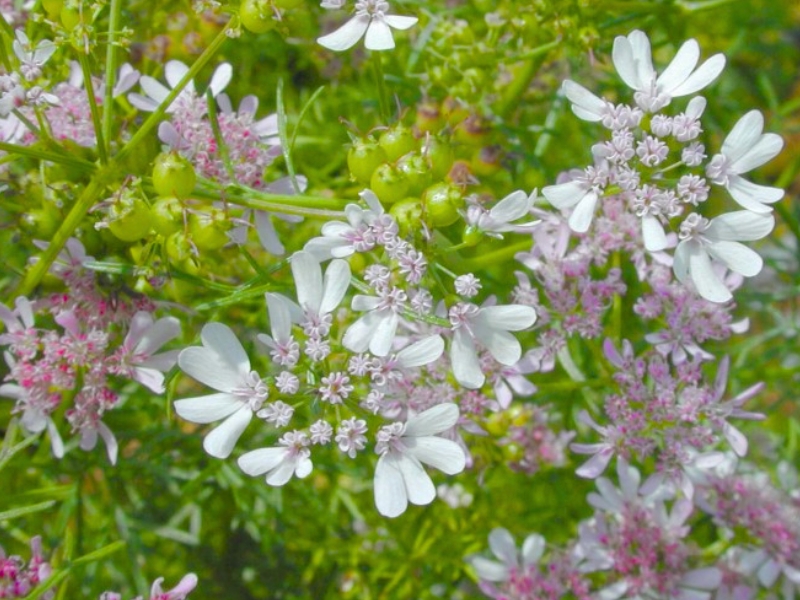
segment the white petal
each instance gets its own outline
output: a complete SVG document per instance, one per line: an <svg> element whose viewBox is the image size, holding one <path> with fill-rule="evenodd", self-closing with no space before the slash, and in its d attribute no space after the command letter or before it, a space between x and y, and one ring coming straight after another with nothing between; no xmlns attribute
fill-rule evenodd
<svg viewBox="0 0 800 600"><path fill-rule="evenodd" d="M652 56L650 43L647 35L643 32L639 30L635 30L628 35L628 39L637 72L638 79L641 84L648 87L654 79L656 74L652 64Z"/></svg>
<svg viewBox="0 0 800 600"><path fill-rule="evenodd" d="M755 214L749 211L735 211L724 214L712 219L705 233L711 239L729 241L752 241L760 239L769 234L774 227L775 220L773 214Z"/></svg>
<svg viewBox="0 0 800 600"><path fill-rule="evenodd" d="M283 461L287 454L288 449L284 447L271 447L254 450L246 453L240 456L237 462L240 468L247 474L253 476L258 476L274 469Z"/></svg>
<svg viewBox="0 0 800 600"><path fill-rule="evenodd" d="M562 85L565 96L572 102L572 109L578 117L588 121L595 122L601 120L606 111L607 104L605 100L601 99L586 88L577 83L570 80L565 80Z"/></svg>
<svg viewBox="0 0 800 600"><path fill-rule="evenodd" d="M213 423L233 414L243 406L243 402L236 397L229 394L212 394L195 398L187 398L175 401L175 413L182 419L196 423Z"/></svg>
<svg viewBox="0 0 800 600"><path fill-rule="evenodd" d="M763 260L755 251L740 243L727 241L721 241L706 245L706 249L709 254L724 264L731 270L747 277L752 277L758 274L763 267Z"/></svg>
<svg viewBox="0 0 800 600"><path fill-rule="evenodd" d="M463 471L466 464L466 457L463 449L455 442L444 438L431 436L410 438L406 441L407 453L413 456L421 462L437 469L449 475L454 475Z"/></svg>
<svg viewBox="0 0 800 600"><path fill-rule="evenodd" d="M656 217L649 215L645 215L642 219L642 229L644 244L647 251L654 252L661 251L667 247L668 243L664 229L660 222Z"/></svg>
<svg viewBox="0 0 800 600"><path fill-rule="evenodd" d="M521 551L523 565L534 565L539 561L543 554L545 549L545 540L543 536L536 534L531 534L524 540Z"/></svg>
<svg viewBox="0 0 800 600"><path fill-rule="evenodd" d="M115 466L118 455L118 443L114 434L101 420L98 424L98 433L105 443L108 457L111 464Z"/></svg>
<svg viewBox="0 0 800 600"><path fill-rule="evenodd" d="M691 278L699 294L704 298L710 301L720 303L729 301L732 297L730 290L724 284L713 270L709 256L704 249L699 246L687 246L690 250L688 257L688 267Z"/></svg>
<svg viewBox="0 0 800 600"><path fill-rule="evenodd" d="M495 556L504 563L509 566L518 566L516 542L510 532L504 528L495 528L490 533L488 540L490 549Z"/></svg>
<svg viewBox="0 0 800 600"><path fill-rule="evenodd" d="M712 590L717 588L721 584L722 574L718 568L714 567L708 567L692 570L685 574L681 579L681 585L685 585L694 588L705 590Z"/></svg>
<svg viewBox="0 0 800 600"><path fill-rule="evenodd" d="M605 448L594 455L576 470L577 475L584 478L593 479L599 476L607 467L614 454L613 448Z"/></svg>
<svg viewBox="0 0 800 600"><path fill-rule="evenodd" d="M493 582L500 582L507 581L510 575L509 571L509 567L497 562L478 556L476 556L469 559L470 564L472 565L476 573L481 580Z"/></svg>
<svg viewBox="0 0 800 600"><path fill-rule="evenodd" d="M691 254L691 250L690 246L699 244L695 240L681 241L676 248L674 253L673 264L673 271L677 280L685 284L689 276L689 255Z"/></svg>
<svg viewBox="0 0 800 600"><path fill-rule="evenodd" d="M147 97L159 104L163 102L166 99L170 92L165 86L153 78L148 76L143 76L140 80L140 84Z"/></svg>
<svg viewBox="0 0 800 600"><path fill-rule="evenodd" d="M721 148L720 152L728 158L731 163L735 162L740 158L755 144L762 134L764 123L762 114L757 110L752 110L744 115L740 118L726 137Z"/></svg>
<svg viewBox="0 0 800 600"><path fill-rule="evenodd" d="M265 294L273 339L278 343L286 343L291 336L291 318L288 300L279 294L269 293Z"/></svg>
<svg viewBox="0 0 800 600"><path fill-rule="evenodd" d="M518 331L526 329L534 324L536 320L536 311L530 306L516 305L489 306L481 309L476 321L487 326L508 331Z"/></svg>
<svg viewBox="0 0 800 600"><path fill-rule="evenodd" d="M397 458L391 453L386 453L379 458L376 468L374 483L374 498L379 513L390 518L396 517L405 512L408 504L406 489L401 472L397 464Z"/></svg>
<svg viewBox="0 0 800 600"><path fill-rule="evenodd" d="M230 392L242 385L242 375L226 362L215 352L205 347L190 347L181 351L178 357L178 365L182 371L199 382L218 391Z"/></svg>
<svg viewBox="0 0 800 600"><path fill-rule="evenodd" d="M738 174L745 173L768 162L777 156L784 146L784 141L779 135L772 133L768 133L761 136L756 143L749 148L739 159L729 165L730 170Z"/></svg>
<svg viewBox="0 0 800 600"><path fill-rule="evenodd" d="M367 296L358 294L353 297L351 304L351 308L356 311L370 311L375 309L380 302L379 298L375 296Z"/></svg>
<svg viewBox="0 0 800 600"><path fill-rule="evenodd" d="M409 16L388 15L384 17L385 22L392 28L400 30L406 30L413 26L418 22L418 18Z"/></svg>
<svg viewBox="0 0 800 600"><path fill-rule="evenodd" d="M336 309L340 304L350 285L351 272L349 264L345 261L340 259L333 259L325 272L324 278L322 299L320 303L319 310L322 314L329 313Z"/></svg>
<svg viewBox="0 0 800 600"><path fill-rule="evenodd" d="M254 219L256 231L261 245L270 253L276 256L280 256L284 254L285 248L278 237L269 212L260 210L254 211Z"/></svg>
<svg viewBox="0 0 800 600"><path fill-rule="evenodd" d="M291 256L291 267L295 282L298 302L302 308L319 315L323 286L322 271L319 263L312 254L300 251Z"/></svg>
<svg viewBox="0 0 800 600"><path fill-rule="evenodd" d="M678 96L671 91L677 88L688 79L697 64L700 54L699 46L696 40L690 39L683 43L679 50L672 60L669 65L658 78L657 83L658 90L666 93L671 96Z"/></svg>
<svg viewBox="0 0 800 600"><path fill-rule="evenodd" d="M612 60L617 71L624 83L634 90L638 90L643 88L643 83L640 79L639 70L634 59L633 51L629 39L623 36L618 36L614 42L612 53Z"/></svg>
<svg viewBox="0 0 800 600"><path fill-rule="evenodd" d="M404 454L399 457L397 464L400 470L406 490L408 501L416 505L426 505L431 503L436 497L436 490L430 477L426 472L418 460L411 456Z"/></svg>
<svg viewBox="0 0 800 600"><path fill-rule="evenodd" d="M322 37L318 38L317 41L322 46L334 51L343 51L348 49L357 43L367 30L370 24L370 17L367 15L354 17L334 32Z"/></svg>
<svg viewBox="0 0 800 600"><path fill-rule="evenodd" d="M483 385L485 378L481 370L474 343L470 335L462 329L458 329L454 334L450 350L451 366L457 381L464 387L470 389L478 389Z"/></svg>
<svg viewBox="0 0 800 600"><path fill-rule="evenodd" d="M488 212L495 221L502 223L508 223L520 218L528 213L532 205L532 198L527 194L521 190L517 190L504 198Z"/></svg>
<svg viewBox="0 0 800 600"><path fill-rule="evenodd" d="M370 50L380 51L393 49L395 44L391 30L387 23L382 18L373 18L366 32L365 41L365 47Z"/></svg>
<svg viewBox="0 0 800 600"><path fill-rule="evenodd" d="M578 233L585 233L589 228L593 219L598 197L597 192L590 191L578 202L569 218L568 222L571 229Z"/></svg>
<svg viewBox="0 0 800 600"><path fill-rule="evenodd" d="M692 94L704 88L713 82L717 78L724 68L726 60L723 54L716 54L707 60L699 67L681 84L677 87L671 90L670 95L674 97L679 97Z"/></svg>
<svg viewBox="0 0 800 600"><path fill-rule="evenodd" d="M483 327L478 324L473 324L473 331L476 338L489 352L499 363L508 366L513 366L520 360L522 352L521 344L511 333L501 330L487 327Z"/></svg>
<svg viewBox="0 0 800 600"><path fill-rule="evenodd" d="M313 464L310 458L299 458L297 462L295 469L295 476L300 479L307 477L313 470Z"/></svg>
<svg viewBox="0 0 800 600"><path fill-rule="evenodd" d="M214 98L225 89L232 79L232 66L228 63L222 63L214 71L209 87Z"/></svg>
<svg viewBox="0 0 800 600"><path fill-rule="evenodd" d="M459 410L457 405L452 403L442 403L434 406L408 419L406 425L404 437L422 437L431 436L449 429L455 425L459 417Z"/></svg>
<svg viewBox="0 0 800 600"><path fill-rule="evenodd" d="M165 79L171 88L175 88L189 71L189 67L180 61L176 60L170 60L165 66Z"/></svg>
<svg viewBox="0 0 800 600"><path fill-rule="evenodd" d="M729 443L738 457L743 457L747 454L748 446L748 440L738 429L726 421L723 426L723 433Z"/></svg>
<svg viewBox="0 0 800 600"><path fill-rule="evenodd" d="M701 96L697 96L692 98L689 102L685 111L684 111L687 116L691 118L696 120L701 117L706 107L707 103L706 99Z"/></svg>
<svg viewBox="0 0 800 600"><path fill-rule="evenodd" d="M776 202L783 198L785 193L783 189L755 184L737 175L733 175L729 177L729 182L726 187L733 198L738 204L749 211L759 213L768 213L772 211L771 207L764 205Z"/></svg>
<svg viewBox="0 0 800 600"><path fill-rule="evenodd" d="M365 352L369 347L375 330L379 323L380 318L375 312L368 312L361 317L351 325L346 331L342 340L344 347L354 352L358 353Z"/></svg>
<svg viewBox="0 0 800 600"><path fill-rule="evenodd" d="M376 356L381 357L387 356L392 348L399 320L398 315L392 311L387 311L389 314L382 314L375 329L372 337L369 343L369 351Z"/></svg>
<svg viewBox="0 0 800 600"><path fill-rule="evenodd" d="M279 487L284 485L290 481L295 470L296 465L294 460L287 457L277 465L274 469L267 473L266 480L267 484L275 487Z"/></svg>
<svg viewBox="0 0 800 600"><path fill-rule="evenodd" d="M437 360L442 354L444 350L444 341L440 335L432 335L416 342L406 347L397 354L397 358L399 365L403 368L413 368L429 364Z"/></svg>
<svg viewBox="0 0 800 600"><path fill-rule="evenodd" d="M541 192L547 200L555 207L561 209L569 208L577 204L586 194L588 190L587 184L582 181L570 181L565 183L544 187Z"/></svg>
<svg viewBox="0 0 800 600"><path fill-rule="evenodd" d="M218 354L221 357L230 365L240 372L247 374L250 369L250 364L249 359L241 344L231 328L221 323L208 323L203 328L201 332L201 339L204 346Z"/></svg>
<svg viewBox="0 0 800 600"><path fill-rule="evenodd" d="M138 366L134 368L133 379L158 395L164 392L164 377L163 373L155 369Z"/></svg>
<svg viewBox="0 0 800 600"><path fill-rule="evenodd" d="M217 458L227 458L231 453L237 441L251 420L253 413L249 406L245 405L236 412L231 415L217 427L210 432L204 439L203 446L208 454Z"/></svg>
<svg viewBox="0 0 800 600"><path fill-rule="evenodd" d="M180 335L181 331L180 321L174 317L165 317L158 320L145 330L135 347L136 352L149 356L168 342Z"/></svg>
<svg viewBox="0 0 800 600"><path fill-rule="evenodd" d="M63 458L65 451L64 443L53 420L48 418L46 423L46 427L51 441L51 451L56 458Z"/></svg>

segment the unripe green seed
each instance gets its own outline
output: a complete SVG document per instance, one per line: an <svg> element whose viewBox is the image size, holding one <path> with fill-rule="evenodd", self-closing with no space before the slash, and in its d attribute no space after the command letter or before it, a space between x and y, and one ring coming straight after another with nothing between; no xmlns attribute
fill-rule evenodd
<svg viewBox="0 0 800 600"><path fill-rule="evenodd" d="M374 172L370 181L370 188L376 195L381 202L385 204L392 204L406 197L409 192L409 180L406 175L398 171L395 167L387 163L378 167Z"/></svg>
<svg viewBox="0 0 800 600"><path fill-rule="evenodd" d="M446 227L456 222L459 217L458 209L463 208L465 203L461 190L456 186L444 183L439 183L428 188L423 196L423 203L429 223L436 227Z"/></svg>
<svg viewBox="0 0 800 600"><path fill-rule="evenodd" d="M244 28L253 33L263 33L272 29L276 26L276 22L273 17L273 10L269 3L265 0L243 0L240 6L239 14L241 23Z"/></svg>
<svg viewBox="0 0 800 600"><path fill-rule="evenodd" d="M152 228L161 235L168 236L177 231L183 226L183 206L179 199L175 197L160 197L155 201L151 207Z"/></svg>
<svg viewBox="0 0 800 600"><path fill-rule="evenodd" d="M194 168L188 160L174 152L160 154L155 160L152 176L152 183L157 193L164 197L174 196L180 199L185 199L194 189L196 182L196 176Z"/></svg>
<svg viewBox="0 0 800 600"><path fill-rule="evenodd" d="M189 232L191 240L196 246L198 250L213 251L221 248L231 240L227 234L231 227L231 223L222 210L212 208L206 213L192 213L189 217Z"/></svg>
<svg viewBox="0 0 800 600"><path fill-rule="evenodd" d="M379 139L379 144L384 150L389 161L395 161L406 154L414 150L418 147L418 143L410 129L402 125L398 124L382 133Z"/></svg>
<svg viewBox="0 0 800 600"><path fill-rule="evenodd" d="M422 222L422 206L421 201L417 198L406 198L392 205L389 211L391 215L397 223L400 230L401 234L405 235L412 232L418 231Z"/></svg>
<svg viewBox="0 0 800 600"><path fill-rule="evenodd" d="M371 141L360 141L353 145L348 152L347 162L351 174L360 184L369 185L373 174L378 167L387 162L386 152L378 143Z"/></svg>

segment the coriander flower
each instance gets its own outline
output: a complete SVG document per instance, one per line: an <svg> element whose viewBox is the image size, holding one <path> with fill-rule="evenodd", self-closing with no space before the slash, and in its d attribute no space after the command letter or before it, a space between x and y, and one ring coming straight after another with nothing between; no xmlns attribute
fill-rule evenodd
<svg viewBox="0 0 800 600"><path fill-rule="evenodd" d="M466 457L461 447L455 442L435 435L451 429L459 419L459 407L451 403L437 405L409 419L405 423L396 422L381 428L377 434L376 452L380 454L375 473L374 492L377 509L384 516L395 517L405 512L409 502L416 505L428 505L436 496L436 491L430 477L423 468L423 463L436 468L449 475L460 473L466 466Z"/></svg>
<svg viewBox="0 0 800 600"><path fill-rule="evenodd" d="M170 370L175 364L178 352L172 351L154 354L162 346L179 335L181 331L180 322L174 317L165 317L154 321L152 314L145 311L139 311L132 318L129 330L121 347L117 352L120 362L119 373L130 377L155 393L164 393L164 373Z"/></svg>
<svg viewBox="0 0 800 600"><path fill-rule="evenodd" d="M253 476L266 475L266 481L269 485L279 487L287 483L293 475L301 479L309 475L313 467L308 447L310 443L308 435L302 431L292 431L283 435L279 442L280 446L259 449L245 453L237 461L241 469L247 474Z"/></svg>
<svg viewBox="0 0 800 600"><path fill-rule="evenodd" d="M189 71L189 67L180 61L172 60L166 63L164 73L169 89L152 77L142 76L139 82L145 94L132 93L128 95L129 102L138 109L149 112L157 110L161 103L165 101L171 92L170 88L175 88ZM222 63L217 67L212 76L209 86L213 97L219 95L227 86L232 77L232 66L228 63ZM197 96L193 80L188 83L167 109L167 114L175 111L179 105L179 100L187 101Z"/></svg>
<svg viewBox="0 0 800 600"><path fill-rule="evenodd" d="M742 116L724 140L720 153L714 156L706 168L706 174L714 184L724 186L739 205L748 210L759 213L771 212L771 208L764 205L776 202L784 196L784 191L779 188L755 184L743 179L740 175L764 164L776 156L783 147L783 140L779 135L772 133L763 134L764 119L759 111L753 110Z"/></svg>
<svg viewBox="0 0 800 600"><path fill-rule="evenodd" d="M690 214L680 226L680 242L675 250L673 268L676 278L684 284L690 277L698 292L702 297L713 302L726 302L732 298L732 294L712 266L712 257L730 270L747 277L756 276L761 270L764 262L757 253L739 242L762 239L772 231L775 221L773 215L746 211L738 211L721 215L709 221L696 213Z"/></svg>
<svg viewBox="0 0 800 600"><path fill-rule="evenodd" d="M522 569L537 564L545 551L545 540L541 535L531 534L524 540L521 550L517 549L514 539L510 532L503 528L494 528L489 535L489 545L492 552L500 561L490 560L478 555L467 558L480 579L492 582L506 582Z"/></svg>
<svg viewBox="0 0 800 600"><path fill-rule="evenodd" d="M714 55L698 67L700 51L697 41L693 39L687 40L680 48L668 67L659 76L653 67L650 43L645 33L636 29L627 36L617 36L613 47L612 58L617 71L624 82L635 91L634 97L638 106L647 112L656 112L668 105L673 98L692 94L704 88L716 79L725 66L725 57L721 54Z"/></svg>
<svg viewBox="0 0 800 600"><path fill-rule="evenodd" d="M453 372L458 382L463 386L470 389L480 388L485 382L477 352L476 342L485 347L495 360L506 366L512 366L520 360L522 352L520 342L509 332L523 330L533 325L536 320L536 311L531 307L522 305L492 306L479 307L473 304L463 302L457 304L450 309L449 316L453 332L450 355Z"/></svg>
<svg viewBox="0 0 800 600"><path fill-rule="evenodd" d="M539 220L516 224L512 222L529 214L537 195L535 190L529 195L520 190L518 190L506 196L488 211L479 205L473 205L468 208L466 217L467 225L492 237L503 239L502 232L514 232L521 233L530 231L532 227L538 224Z"/></svg>
<svg viewBox="0 0 800 600"><path fill-rule="evenodd" d="M204 424L224 419L222 423L205 437L203 446L207 453L217 458L227 458L231 453L235 444L251 420L254 412L259 410L268 394L267 388L258 374L250 369L250 361L242 346L230 328L220 323L209 323L203 327L201 334L202 347L190 347L183 350L178 357L178 365L186 373L198 381L220 392L215 394L175 401L176 414L191 422Z"/></svg>
<svg viewBox="0 0 800 600"><path fill-rule="evenodd" d="M396 46L390 28L405 30L416 24L418 19L414 17L391 15L387 14L390 5L384 0L358 0L355 5L355 16L334 32L319 38L317 42L328 49L336 51L344 51L355 45L361 38L365 36L365 47L370 50L390 50Z"/></svg>
<svg viewBox="0 0 800 600"><path fill-rule="evenodd" d="M44 65L56 51L57 47L54 42L45 39L40 41L34 47L23 30L19 29L15 31L16 39L12 45L15 54L20 61L20 71L27 81L33 81L42 75L42 68Z"/></svg>

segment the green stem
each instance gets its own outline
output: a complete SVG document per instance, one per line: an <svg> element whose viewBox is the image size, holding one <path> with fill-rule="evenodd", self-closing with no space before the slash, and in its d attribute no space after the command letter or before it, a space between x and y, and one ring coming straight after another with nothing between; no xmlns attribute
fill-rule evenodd
<svg viewBox="0 0 800 600"><path fill-rule="evenodd" d="M498 115L505 116L518 105L520 99L529 86L531 81L536 74L543 63L547 53L558 47L561 42L560 39L544 44L517 57L525 62L494 108Z"/></svg>
<svg viewBox="0 0 800 600"><path fill-rule="evenodd" d="M388 122L389 111L388 106L389 104L382 64L382 56L380 51L371 51L376 80L378 95L379 110L381 119L385 122Z"/></svg>
<svg viewBox="0 0 800 600"><path fill-rule="evenodd" d="M88 161L66 154L60 154L39 149L34 147L20 146L4 142L0 142L0 150L12 154L70 166L82 169L93 170L96 165Z"/></svg>
<svg viewBox="0 0 800 600"><path fill-rule="evenodd" d="M93 87L91 69L89 63L88 57L84 52L78 51L78 59L82 71L84 82L84 86L89 104L94 129L96 137L97 147L100 162L105 166L108 162L108 156L105 141L102 130L102 120Z"/></svg>
<svg viewBox="0 0 800 600"><path fill-rule="evenodd" d="M712 9L729 4L735 0L705 0L703 1L679 1L676 3L679 8L689 13Z"/></svg>
<svg viewBox="0 0 800 600"><path fill-rule="evenodd" d="M516 253L530 250L532 243L532 239L527 239L492 252L490 252L474 258L465 260L463 263L464 272L474 271L484 267L501 263L513 258Z"/></svg>
<svg viewBox="0 0 800 600"><path fill-rule="evenodd" d="M150 133L160 122L170 105L180 94L186 86L211 59L228 38L227 32L229 28L238 17L234 16L222 29L217 36L193 64L175 88L171 91L167 97L159 106L145 121L139 129L117 155L116 159L119 163L130 154Z"/></svg>
<svg viewBox="0 0 800 600"><path fill-rule="evenodd" d="M192 193L195 197L213 200L218 200L223 197L229 203L253 209L303 216L316 216L328 218L343 218L345 215L342 209L346 201L341 199L315 196L279 194L272 194L233 185L226 186L217 184L209 180L198 178L202 185Z"/></svg>
<svg viewBox="0 0 800 600"><path fill-rule="evenodd" d="M116 84L117 70L117 57L116 40L121 14L122 0L111 0L107 38L105 73L105 87L103 104L102 137L110 144L112 132L114 113L114 102L113 91Z"/></svg>

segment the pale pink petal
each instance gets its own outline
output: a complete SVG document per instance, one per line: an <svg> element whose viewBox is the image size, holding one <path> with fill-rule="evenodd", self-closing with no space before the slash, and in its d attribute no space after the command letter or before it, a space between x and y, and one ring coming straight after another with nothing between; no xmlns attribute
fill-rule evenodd
<svg viewBox="0 0 800 600"><path fill-rule="evenodd" d="M253 413L249 406L245 405L236 412L231 415L205 437L203 444L204 448L208 454L217 458L227 458L231 453L237 441L251 420Z"/></svg>
<svg viewBox="0 0 800 600"><path fill-rule="evenodd" d="M723 433L726 439L730 444L735 453L740 457L744 457L747 453L748 447L748 440L738 429L726 421L723 427Z"/></svg>

